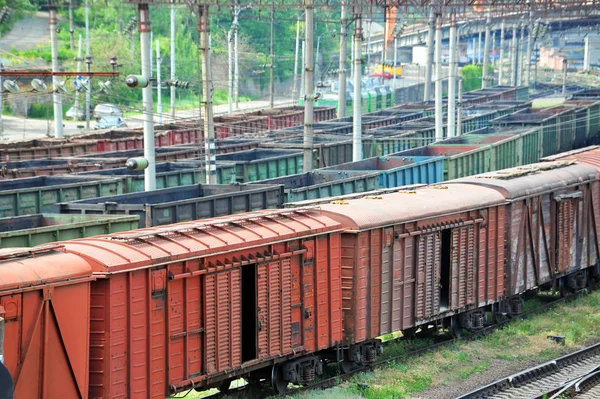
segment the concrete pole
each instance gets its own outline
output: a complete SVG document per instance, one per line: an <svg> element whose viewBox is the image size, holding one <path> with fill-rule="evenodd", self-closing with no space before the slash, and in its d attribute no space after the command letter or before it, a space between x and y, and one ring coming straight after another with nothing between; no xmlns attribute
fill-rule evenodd
<svg viewBox="0 0 600 399"><path fill-rule="evenodd" d="M372 20L370 17L367 23L367 36L366 57L366 66L368 70L370 63L371 41L371 34Z"/></svg>
<svg viewBox="0 0 600 399"><path fill-rule="evenodd" d="M351 78L353 81L355 73L354 72L354 55L355 53L354 48L355 44L353 39L351 42L351 55L352 59L351 64Z"/></svg>
<svg viewBox="0 0 600 399"><path fill-rule="evenodd" d="M153 108L152 85L148 83L148 86L142 89L144 115L144 156L148 163L148 166L145 170L145 191L151 191L156 189L155 152L155 141L153 121ZM147 79L151 79L151 71L150 56L151 52L149 8L147 4L138 4L138 21L141 45L141 56L142 76Z"/></svg>
<svg viewBox="0 0 600 399"><path fill-rule="evenodd" d="M206 184L216 184L216 167L215 144L215 137L213 119L212 97L213 93L212 70L211 71L209 28L209 10L207 5L200 5L198 14L199 20L200 42L202 57L202 82L203 94L204 116L205 165L206 165Z"/></svg>
<svg viewBox="0 0 600 399"><path fill-rule="evenodd" d="M2 90L3 92L3 87L2 76L0 76L0 136L4 133L3 124L2 112L3 110L3 95ZM3 70L3 65L4 64L0 63L0 72L4 71Z"/></svg>
<svg viewBox="0 0 600 399"><path fill-rule="evenodd" d="M458 77L458 94L457 115L457 128L456 132L458 136L462 135L462 77Z"/></svg>
<svg viewBox="0 0 600 399"><path fill-rule="evenodd" d="M233 110L233 56L232 51L233 43L232 45L233 37L233 33L231 28L228 33L228 41L227 39L228 45L228 114L232 114Z"/></svg>
<svg viewBox="0 0 600 399"><path fill-rule="evenodd" d="M49 8L49 24L51 40L52 66L52 72L59 72L58 55L57 24L57 15L56 6L52 5ZM54 89L53 97L55 130L55 138L63 138L63 129L62 106L62 95ZM59 81L59 77L54 77L55 82Z"/></svg>
<svg viewBox="0 0 600 399"><path fill-rule="evenodd" d="M473 45L473 55L471 64L474 65L476 64L476 60L477 54L476 56L477 39L475 38L474 37L472 41Z"/></svg>
<svg viewBox="0 0 600 399"><path fill-rule="evenodd" d="M497 50L497 37L498 31L496 30L494 30L491 37L492 41L492 45L491 46L492 50ZM496 58L492 64L493 65L496 67L497 61L497 59Z"/></svg>
<svg viewBox="0 0 600 399"><path fill-rule="evenodd" d="M272 6L271 14L270 31L270 72L269 95L269 108L274 108L274 17L275 9L273 4Z"/></svg>
<svg viewBox="0 0 600 399"><path fill-rule="evenodd" d="M362 91L361 85L362 81L362 59L361 55L362 39L362 22L360 14L356 14L355 18L354 37L354 52L353 56L354 70L354 77L353 120L353 161L358 161L362 160Z"/></svg>
<svg viewBox="0 0 600 399"><path fill-rule="evenodd" d="M157 94L158 110L157 108L158 114L158 123L161 124L163 123L162 114L162 106L161 79L160 66L162 61L161 56L159 39L156 42L156 60L157 82Z"/></svg>
<svg viewBox="0 0 600 399"><path fill-rule="evenodd" d="M89 2L90 1L86 0L85 9L85 24L86 46L86 58L91 57L90 50L89 22ZM86 129L89 130L90 128L90 112L91 94L91 90L89 90L86 93L86 107L85 111L86 119ZM90 84L90 89L92 88ZM148 51L151 52L151 50Z"/></svg>
<svg viewBox="0 0 600 399"><path fill-rule="evenodd" d="M516 77L516 65L517 59L516 61L517 33L517 29L516 24L513 23L512 34L512 38L510 50L510 66L509 70L510 76L510 86L517 86Z"/></svg>
<svg viewBox="0 0 600 399"><path fill-rule="evenodd" d="M499 85L503 85L504 81L503 82L504 74L504 37L505 23L504 18L501 22L500 39L500 43L499 56L498 65L499 79L498 83Z"/></svg>
<svg viewBox="0 0 600 399"><path fill-rule="evenodd" d="M531 61L533 42L533 23L531 14L530 12L529 17L527 43L526 58L524 63L525 69L525 76L524 83L527 87L530 85L531 67Z"/></svg>
<svg viewBox="0 0 600 399"><path fill-rule="evenodd" d="M74 35L73 14L73 9L72 0L70 0L69 3L69 23L70 43L70 50L73 51L74 49Z"/></svg>
<svg viewBox="0 0 600 399"><path fill-rule="evenodd" d="M480 30L478 36L477 56L477 63L480 64L482 63L482 54L481 50L482 42L482 33Z"/></svg>
<svg viewBox="0 0 600 399"><path fill-rule="evenodd" d="M344 2L342 2L341 9L340 47L339 56L338 79L338 118L345 117L346 113L346 75L347 41L347 8Z"/></svg>
<svg viewBox="0 0 600 399"><path fill-rule="evenodd" d="M384 75L386 58L387 36L388 35L387 28L387 7L384 6L383 9L384 14L383 21L383 29L384 27L383 36L383 42L381 56L381 63L380 63L382 68L381 79L380 78L382 87L385 83L385 73Z"/></svg>
<svg viewBox="0 0 600 399"><path fill-rule="evenodd" d="M78 49L77 62L76 71L79 72L81 71L82 51L82 35L79 35L79 42ZM80 104L79 92L78 90L74 92L76 93L75 94L74 108L78 115L79 114Z"/></svg>
<svg viewBox="0 0 600 399"><path fill-rule="evenodd" d="M562 95L565 96L566 96L567 75L567 61L565 58L563 61L563 76Z"/></svg>
<svg viewBox="0 0 600 399"><path fill-rule="evenodd" d="M428 101L431 100L431 92L433 68L434 50L433 41L434 37L435 21L435 12L431 8L428 30L427 42L428 56L426 65L425 76L424 97L424 101Z"/></svg>
<svg viewBox="0 0 600 399"><path fill-rule="evenodd" d="M525 31L526 25L523 23L521 26L521 32L520 41L518 42L519 48L519 53L518 51L520 66L519 64L518 71L519 74L518 79L518 85L520 86L524 84L524 70L526 62L524 58L526 54L523 50L525 49L525 35L526 35Z"/></svg>
<svg viewBox="0 0 600 399"><path fill-rule="evenodd" d="M239 63L238 40L238 15L241 10L238 6L234 6L234 17L233 21L234 31L234 89L235 103L236 109L239 109Z"/></svg>
<svg viewBox="0 0 600 399"><path fill-rule="evenodd" d="M443 112L442 93L443 89L442 68L442 17L440 13L437 16L435 36L435 129L436 141L440 141L443 140Z"/></svg>
<svg viewBox="0 0 600 399"><path fill-rule="evenodd" d="M296 26L296 38L295 47L294 70L293 80L292 97L292 101L295 106L298 100L298 66L299 54L300 32L300 14L298 14ZM343 10L343 5L342 8Z"/></svg>
<svg viewBox="0 0 600 399"><path fill-rule="evenodd" d="M453 12L450 16L449 47L449 72L448 95L448 118L447 116L448 124L448 137L454 137L456 134L455 128L456 118L455 110L456 102L456 85L457 63L456 55L457 55L456 47L457 47L456 41L457 35L456 20L456 16Z"/></svg>
<svg viewBox="0 0 600 399"><path fill-rule="evenodd" d="M314 103L315 99L314 92L314 9L314 0L305 0L305 56L304 67L305 83L304 120L304 147L303 168L304 172L309 172L313 170L313 138L314 116Z"/></svg>
<svg viewBox="0 0 600 399"><path fill-rule="evenodd" d="M172 3L170 13L170 21L171 25L170 29L171 41L171 49L170 72L170 77L173 82L176 78L176 45L175 40L176 38L175 31L176 33L175 26L176 21L175 16L176 16L175 9L175 4ZM170 90L171 117L174 123L175 120L175 111L176 89L175 85L171 85ZM231 65L229 69L231 70ZM231 98L231 92L230 95Z"/></svg>
<svg viewBox="0 0 600 399"><path fill-rule="evenodd" d="M304 70L306 54L306 49L305 42L306 41L302 40L301 47L302 54L301 61L302 67L302 71L300 81L301 79L300 92L300 97L303 98L305 97L305 75Z"/></svg>
<svg viewBox="0 0 600 399"><path fill-rule="evenodd" d="M320 44L321 36L319 36L317 40L316 54L315 59L315 78L316 76L315 83L315 93L316 91L316 86L317 82L316 81L318 78L320 74L319 65L319 58Z"/></svg>
<svg viewBox="0 0 600 399"><path fill-rule="evenodd" d="M392 88L394 91L395 94L396 86L396 81L397 77L396 75L397 55L397 36L395 36L394 39L394 44L393 61L394 65L393 70L393 77Z"/></svg>
<svg viewBox="0 0 600 399"><path fill-rule="evenodd" d="M489 73L489 46L490 38L491 32L490 34L491 18L489 14L488 14L486 19L485 36L483 59L482 89L489 86L489 82L490 78Z"/></svg>

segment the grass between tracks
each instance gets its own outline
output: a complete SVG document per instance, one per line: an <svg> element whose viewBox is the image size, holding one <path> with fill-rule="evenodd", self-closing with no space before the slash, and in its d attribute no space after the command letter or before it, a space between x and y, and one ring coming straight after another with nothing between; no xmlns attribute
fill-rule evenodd
<svg viewBox="0 0 600 399"><path fill-rule="evenodd" d="M432 344L431 339L421 338L415 340L390 342L385 347L384 359L389 359L385 365L376 368L372 371L358 374L337 387L323 391L312 391L291 395L290 399L359 399L380 399L445 397L438 392L430 396L426 390L462 387L471 378L484 374L488 381L477 381L479 386L536 364L550 360L568 352L572 352L593 341L600 341L600 290L566 304L558 305L549 311L523 320L516 320L484 337L473 341L463 341L448 347L415 357L407 356L412 350ZM526 299L526 311L551 300L551 296L542 294ZM566 341L564 346L555 343L546 337L550 334L564 336ZM192 392L186 398L200 398L206 394ZM244 394L231 397L238 399Z"/></svg>

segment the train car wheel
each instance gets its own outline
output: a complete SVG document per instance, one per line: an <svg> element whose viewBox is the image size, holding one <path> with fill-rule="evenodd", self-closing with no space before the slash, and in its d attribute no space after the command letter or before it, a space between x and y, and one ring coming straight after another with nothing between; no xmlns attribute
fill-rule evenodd
<svg viewBox="0 0 600 399"><path fill-rule="evenodd" d="M450 331L453 337L457 338L461 338L462 336L463 330L460 322L460 318L459 315L455 315L450 318Z"/></svg>
<svg viewBox="0 0 600 399"><path fill-rule="evenodd" d="M502 305L501 303L497 303L492 306L492 319L493 323L498 324L499 324L503 321L504 317L504 315L502 311Z"/></svg>
<svg viewBox="0 0 600 399"><path fill-rule="evenodd" d="M283 370L283 364L279 365L274 365L272 369L271 382L272 387L277 394L284 394L288 389L288 381L284 379Z"/></svg>
<svg viewBox="0 0 600 399"><path fill-rule="evenodd" d="M348 373L352 371L355 367L355 365L352 361L344 360L343 361L339 363L340 370L344 373Z"/></svg>

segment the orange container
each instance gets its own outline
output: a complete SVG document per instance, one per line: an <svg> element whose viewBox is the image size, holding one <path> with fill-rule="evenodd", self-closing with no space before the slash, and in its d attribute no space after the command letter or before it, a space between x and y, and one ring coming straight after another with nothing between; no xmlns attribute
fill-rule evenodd
<svg viewBox="0 0 600 399"><path fill-rule="evenodd" d="M86 258L99 278L92 286L90 355L90 397L158 398L192 388L216 386L242 375L270 375L275 361L301 358L306 354L336 346L342 339L340 266L339 251L340 236L338 223L313 211L295 212L265 211L237 217L233 216L147 229L101 237L65 242L66 250Z"/></svg>
<svg viewBox="0 0 600 399"><path fill-rule="evenodd" d="M85 260L73 254L64 253L61 246L53 246L3 250L0 254L0 316L5 319L4 361L15 382L14 398L88 398L88 371L90 287L93 272Z"/></svg>

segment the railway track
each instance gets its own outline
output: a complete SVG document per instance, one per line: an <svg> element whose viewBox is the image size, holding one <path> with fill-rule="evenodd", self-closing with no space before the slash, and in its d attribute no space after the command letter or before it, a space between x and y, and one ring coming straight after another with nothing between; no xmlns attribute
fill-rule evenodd
<svg viewBox="0 0 600 399"><path fill-rule="evenodd" d="M409 357L418 356L434 350L449 346L462 340L472 340L477 339L505 326L515 320L522 320L537 314L542 313L560 304L570 301L579 297L585 293L585 291L581 291L570 296L556 299L512 318L506 318L498 323L489 325L480 330L458 338L448 338L424 347L413 350L396 357L385 357L368 366L362 367L358 367L350 371L342 372L331 377L316 381L308 385L290 389L288 393L298 393L318 389L325 389L333 387L359 373L371 370L380 366ZM236 397L237 395L246 398L273 396L263 390L257 391L248 389L248 384L237 388L231 389L226 393L216 393L204 397L212 399L219 399L227 395L227 397ZM387 341L384 345L393 342L407 338L400 338L396 340ZM465 399L480 398L477 396L464 396ZM600 393L596 396L590 396L590 398L600 399ZM598 353L600 358L600 344L598 344ZM598 379L600 379L600 368L599 370Z"/></svg>
<svg viewBox="0 0 600 399"><path fill-rule="evenodd" d="M599 343L578 351L494 382L460 397L459 399L485 399L490 398L513 399L554 399L575 397L580 398L600 398L600 343Z"/></svg>

